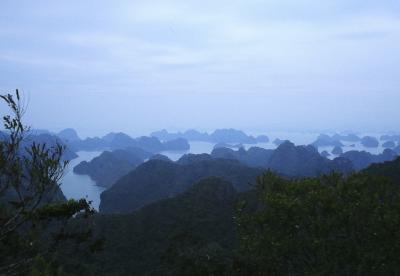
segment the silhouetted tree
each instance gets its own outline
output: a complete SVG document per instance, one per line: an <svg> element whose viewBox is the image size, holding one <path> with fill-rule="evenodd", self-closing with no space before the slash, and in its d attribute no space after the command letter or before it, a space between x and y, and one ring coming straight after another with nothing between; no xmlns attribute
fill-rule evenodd
<svg viewBox="0 0 400 276"><path fill-rule="evenodd" d="M61 161L65 146L58 144L52 147L34 142L29 143L25 142L29 128L23 124L22 119L24 110L18 89L14 95L8 94L0 96L10 109L10 114L3 117L4 129L0 138L0 274L13 275L26 274L30 272L42 275L49 274L53 275L55 271L61 272L52 266L53 256L61 242L74 240L78 243L89 241L91 234L90 228L78 227L73 231L67 223L78 217L83 219L93 213L90 203L83 199L77 201L73 200L65 200L59 187L60 180L68 163L67 161Z"/></svg>

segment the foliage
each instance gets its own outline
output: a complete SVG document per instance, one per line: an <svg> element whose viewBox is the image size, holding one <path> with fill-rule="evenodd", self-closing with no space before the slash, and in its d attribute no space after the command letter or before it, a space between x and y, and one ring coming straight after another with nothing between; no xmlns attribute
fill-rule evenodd
<svg viewBox="0 0 400 276"><path fill-rule="evenodd" d="M59 187L60 180L68 163L61 160L66 147L59 144L49 147L43 144L32 142L25 146L26 135L29 128L23 124L22 120L24 109L18 89L15 94L0 95L0 97L10 108L12 114L3 117L5 131L1 133L0 146L0 257L0 274L14 275L25 274L29 271L34 271L33 267L40 260L48 265L52 263L51 258L61 241L71 239L81 242L88 240L88 235L85 240L80 236L80 240L76 239L79 235L68 230L68 224L75 216L85 217L94 212L86 200L73 201L75 200L66 201Z"/></svg>
<svg viewBox="0 0 400 276"><path fill-rule="evenodd" d="M281 178L270 172L268 172L259 177L257 187L260 204L255 212L249 212L243 204L236 221L238 227L240 242L240 256L235 265L237 274L247 275L398 275L400 271L400 185L382 177L371 176L364 173L354 174L346 178L336 174L314 178L288 180Z"/></svg>

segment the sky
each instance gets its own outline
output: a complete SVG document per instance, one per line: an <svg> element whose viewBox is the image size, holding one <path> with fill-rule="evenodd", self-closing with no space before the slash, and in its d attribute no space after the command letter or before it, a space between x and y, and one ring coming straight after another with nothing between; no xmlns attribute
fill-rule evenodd
<svg viewBox="0 0 400 276"><path fill-rule="evenodd" d="M8 93L17 88L22 92L27 106L26 121L34 127L55 130L71 127L86 135L100 135L110 131L122 131L132 134L145 134L158 129L182 130L193 128L204 130L226 127L232 127L255 132L267 132L273 130L304 131L315 130L400 131L400 0L245 0L159 1L155 0L137 1L72 0L66 1L37 0L33 1L1 0L0 5L0 93ZM3 104L0 108L2 115L6 111Z"/></svg>

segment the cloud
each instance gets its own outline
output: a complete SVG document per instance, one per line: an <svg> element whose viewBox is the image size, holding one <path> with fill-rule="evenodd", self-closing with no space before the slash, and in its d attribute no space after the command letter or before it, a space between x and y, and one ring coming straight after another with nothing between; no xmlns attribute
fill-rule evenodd
<svg viewBox="0 0 400 276"><path fill-rule="evenodd" d="M83 94L93 91L100 93L129 94L132 98L143 97L152 102L154 97L148 95L169 95L178 103L181 97L193 97L188 103L196 102L199 94L216 95L217 107L232 102L240 104L240 99L251 96L259 100L265 97L282 104L292 96L308 98L324 95L333 101L340 101L346 97L350 102L359 100L359 95L379 93L386 95L397 90L400 84L397 75L400 65L400 10L398 1L386 0L379 1L311 0L183 1L120 1L113 3L106 1L80 1L56 2L48 0L34 1L7 1L0 11L0 71L0 83L5 83L9 86L24 87L32 91L41 90ZM288 109L307 109L306 101L301 102L302 107L296 107L294 102L288 100ZM365 103L373 110L373 101Z"/></svg>

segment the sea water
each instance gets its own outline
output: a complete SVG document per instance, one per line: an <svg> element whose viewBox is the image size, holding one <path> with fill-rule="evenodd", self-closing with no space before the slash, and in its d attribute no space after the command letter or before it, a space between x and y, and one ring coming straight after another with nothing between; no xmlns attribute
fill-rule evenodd
<svg viewBox="0 0 400 276"><path fill-rule="evenodd" d="M69 199L76 199L85 198L91 201L94 208L98 209L100 202L100 194L106 189L97 185L88 175L78 175L73 172L73 168L82 161L89 161L102 153L99 151L78 151L78 158L71 161L62 182L61 188L65 196ZM274 139L278 138L282 140L289 140L297 145L306 145L310 144L317 139L319 133L303 132L274 132L267 134L271 140L267 143L247 144L243 144L244 149L248 149L251 147L260 147L268 149L275 149L277 146L273 143ZM214 147L214 143L198 141L190 141L190 150L186 151L165 151L160 153L165 155L175 162L177 160L185 154L189 153L198 154L205 153L210 154ZM358 142L341 142L345 145L343 148L344 152L352 150L362 151L363 150L375 154L380 154L384 149L380 146L376 148L367 148L363 146ZM331 153L333 147L321 147L318 149L320 153L325 150ZM374 136L379 139L380 135L376 134ZM332 155L328 158L333 158L337 156ZM383 144L381 140L379 144Z"/></svg>

